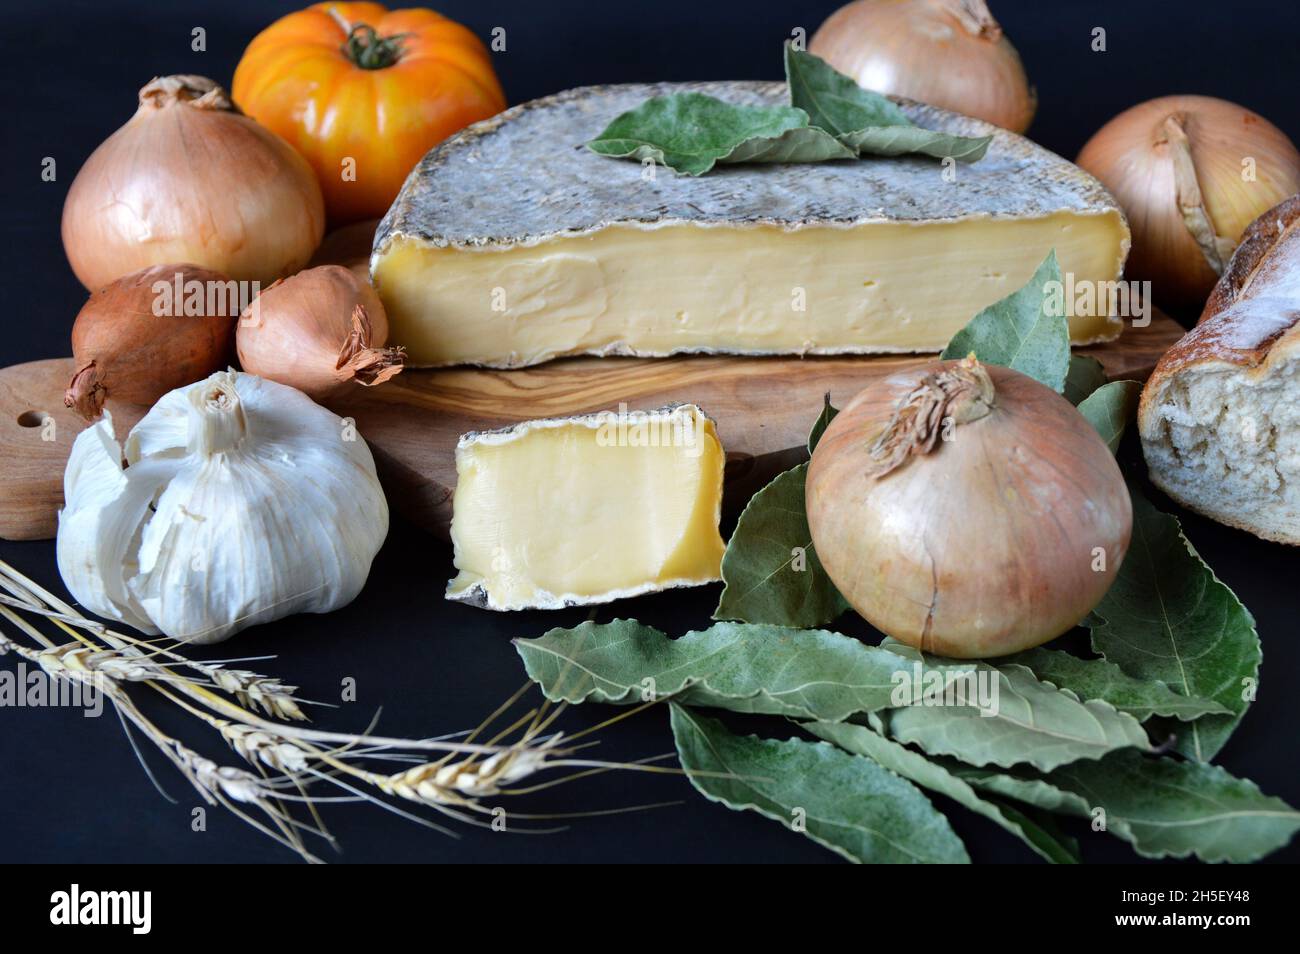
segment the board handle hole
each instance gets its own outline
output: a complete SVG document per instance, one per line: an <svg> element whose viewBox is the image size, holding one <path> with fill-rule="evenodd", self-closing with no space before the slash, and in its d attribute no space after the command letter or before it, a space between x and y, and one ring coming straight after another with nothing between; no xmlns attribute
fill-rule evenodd
<svg viewBox="0 0 1300 954"><path fill-rule="evenodd" d="M17 421L20 426L28 428L34 428L43 426L50 416L47 412L35 410L29 410L18 415Z"/></svg>

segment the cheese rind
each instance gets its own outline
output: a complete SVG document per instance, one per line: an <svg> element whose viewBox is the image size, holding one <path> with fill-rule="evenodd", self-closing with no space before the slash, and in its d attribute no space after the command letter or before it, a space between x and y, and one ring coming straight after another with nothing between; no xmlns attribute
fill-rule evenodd
<svg viewBox="0 0 1300 954"><path fill-rule="evenodd" d="M572 418L529 421L503 430L464 435L456 450L458 481L453 502L451 533L458 575L449 584L446 597L497 610L549 608L598 603L679 586L699 585L719 580L724 545L719 532L725 457L713 423L695 405L680 405L653 411L609 412Z"/></svg>
<svg viewBox="0 0 1300 954"><path fill-rule="evenodd" d="M937 351L975 312L1019 287L1052 248L1075 283L1113 281L1120 274L1130 238L1123 214L1098 182L1069 163L1020 137L970 118L911 103L903 107L920 125L964 135L992 135L989 153L977 163L950 166L923 157L877 158L806 165L733 166L696 178L598 156L580 147L615 115L655 95L696 89L737 103L772 104L786 96L782 83L696 83L586 88L526 104L461 132L425 157L376 233L371 267L390 319L391 337L408 349L408 363L429 366L467 363L513 368L568 354L664 355L692 351L817 354ZM1082 314L1070 319L1075 344L1113 339L1121 323L1107 315Z"/></svg>

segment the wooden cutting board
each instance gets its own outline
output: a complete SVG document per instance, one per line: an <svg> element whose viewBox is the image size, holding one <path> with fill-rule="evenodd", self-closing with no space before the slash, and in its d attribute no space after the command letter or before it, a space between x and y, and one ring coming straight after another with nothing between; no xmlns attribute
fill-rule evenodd
<svg viewBox="0 0 1300 954"><path fill-rule="evenodd" d="M519 370L449 369L405 372L379 388L360 389L333 410L354 419L373 452L391 505L401 516L430 531L446 535L455 480L454 448L461 433L502 426L519 420L607 410L652 408L675 402L696 402L716 420L727 458L727 492L731 503L742 499L778 471L797 461L826 392L839 407L874 379L933 360L933 356L899 356L801 358L751 358L692 356L664 359L576 358ZM72 369L71 358L31 362L0 370L0 538L41 540L55 535L57 510L62 506L62 474L74 438L85 424L61 403ZM1129 329L1118 342L1082 350L1100 360L1111 378L1146 378L1161 354L1183 334L1183 328L1158 313L1147 328ZM148 408L109 401L120 440Z"/></svg>

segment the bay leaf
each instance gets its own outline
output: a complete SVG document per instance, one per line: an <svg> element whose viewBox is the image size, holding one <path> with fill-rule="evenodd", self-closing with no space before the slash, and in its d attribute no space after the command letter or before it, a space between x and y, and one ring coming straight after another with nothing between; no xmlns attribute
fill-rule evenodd
<svg viewBox="0 0 1300 954"><path fill-rule="evenodd" d="M813 722L802 725L808 732L851 753L869 758L886 768L922 787L946 796L978 814L987 818L1023 840L1031 849L1051 863L1079 863L1077 852L1026 815L1012 806L980 794L969 784L936 762L864 726L843 722Z"/></svg>
<svg viewBox="0 0 1300 954"><path fill-rule="evenodd" d="M839 411L831 405L829 392L824 397L823 410L814 424L810 432L807 444L809 455L813 453L823 433Z"/></svg>
<svg viewBox="0 0 1300 954"><path fill-rule="evenodd" d="M1236 778L1219 766L1167 757L1151 758L1130 750L1115 752L1098 761L1073 763L1040 777L998 773L954 765L953 772L984 792L993 792L1050 810L1092 819L1110 833L1131 843L1139 854L1148 857L1197 857L1206 862L1253 862L1286 845L1300 827L1300 813L1278 798L1264 795L1252 781Z"/></svg>
<svg viewBox="0 0 1300 954"><path fill-rule="evenodd" d="M724 586L713 618L798 627L815 627L829 623L850 608L824 570L812 541L805 510L805 483L808 466L806 462L779 475L751 498L740 516L724 553L721 569Z"/></svg>
<svg viewBox="0 0 1300 954"><path fill-rule="evenodd" d="M871 760L847 753L829 744L794 738L782 741L735 735L719 722L677 704L671 704L671 725L680 762L692 785L707 798L736 810L750 810L790 827L800 826L807 837L852 861L866 863L969 863L969 855L947 820L914 785Z"/></svg>
<svg viewBox="0 0 1300 954"><path fill-rule="evenodd" d="M813 162L856 157L856 152L822 129L810 126L805 111L787 106L738 106L701 93L690 92L654 97L616 117L587 147L598 154L617 158L650 159L685 175L698 176L711 170L717 162Z"/></svg>
<svg viewBox="0 0 1300 954"><path fill-rule="evenodd" d="M964 162L973 162L982 158L986 153L992 137L965 137L937 132L913 125L888 125L864 128L839 137L841 142L862 154L890 157L911 154L919 154L941 159L950 158Z"/></svg>
<svg viewBox="0 0 1300 954"><path fill-rule="evenodd" d="M1064 390L1071 358L1068 322L1049 289L1049 283L1054 282L1060 288L1061 274L1055 251L1052 250L1023 287L982 310L951 339L941 356L945 359L962 359L973 351L980 361L1011 368L1024 373L1059 392Z"/></svg>
<svg viewBox="0 0 1300 954"><path fill-rule="evenodd" d="M1094 427L1106 442L1112 453L1117 451L1128 423L1135 415L1142 388L1138 381L1122 380L1103 385L1078 404L1078 410Z"/></svg>
<svg viewBox="0 0 1300 954"><path fill-rule="evenodd" d="M910 657L833 632L725 622L673 639L656 629L629 619L605 624L585 622L571 629L554 629L535 639L514 640L529 677L538 683L549 700L573 702L636 703L669 697L684 704L716 707L738 712L783 715L791 718L833 721L899 704L895 689L902 680L940 668L944 673L973 671L975 664L959 662L931 668L919 654Z"/></svg>
<svg viewBox="0 0 1300 954"><path fill-rule="evenodd" d="M1143 722L1155 715L1172 717L1186 721L1211 713L1228 713L1228 709L1214 700L1187 696L1173 691L1163 683L1151 680L1136 679L1105 659L1084 659L1065 652L1038 647L1007 657L1002 662L1020 664L1030 669L1041 680L1071 691L1082 699L1100 699Z"/></svg>
<svg viewBox="0 0 1300 954"><path fill-rule="evenodd" d="M1063 395L1073 404L1077 405L1099 388L1107 383L1106 373L1101 363L1092 356L1072 354L1069 362Z"/></svg>
<svg viewBox="0 0 1300 954"><path fill-rule="evenodd" d="M969 162L983 157L993 137L963 137L924 129L915 125L896 104L883 95L865 89L814 54L794 49L788 42L785 46L785 68L792 106L803 109L808 115L811 125L824 129L859 153L890 156L914 153Z"/></svg>
<svg viewBox="0 0 1300 954"><path fill-rule="evenodd" d="M1149 748L1150 744L1141 724L1132 716L1101 700L1081 700L1072 692L1039 681L1029 669L1014 663L995 668L1000 677L996 705L981 708L976 705L914 705L890 710L886 717L889 735L904 743L914 744L930 755L949 755L974 765L1012 766L1026 763L1044 771L1080 759L1095 759L1117 749L1128 747Z"/></svg>
<svg viewBox="0 0 1300 954"><path fill-rule="evenodd" d="M1255 691L1262 654L1254 620L1232 591L1215 576L1183 534L1177 519L1156 509L1132 484L1133 528L1131 544L1113 585L1084 624L1090 628L1093 649L1135 679L1157 681L1188 698L1211 699L1229 710L1227 714L1207 714L1187 724L1173 723L1163 727L1176 734L1176 749L1190 758L1209 762L1231 736Z"/></svg>
<svg viewBox="0 0 1300 954"><path fill-rule="evenodd" d="M1137 720L1102 701L1081 702L1075 694L1038 681L1025 667L935 657L890 640L876 647L831 631L726 622L673 639L657 629L629 619L604 624L585 622L570 629L556 628L535 639L514 640L528 674L552 701L629 704L669 698L683 704L831 722L888 709L889 733L903 742L914 742L932 754L954 755L976 764L1012 765L1024 761L1044 769L1078 758L1095 757L1122 745L1149 745ZM982 699L957 679L975 676L996 682L997 697ZM983 716L978 705L994 703Z"/></svg>
<svg viewBox="0 0 1300 954"><path fill-rule="evenodd" d="M724 164L757 163L811 163L834 160L856 158L856 153L817 126L791 127L775 139L755 138L745 141L717 161Z"/></svg>

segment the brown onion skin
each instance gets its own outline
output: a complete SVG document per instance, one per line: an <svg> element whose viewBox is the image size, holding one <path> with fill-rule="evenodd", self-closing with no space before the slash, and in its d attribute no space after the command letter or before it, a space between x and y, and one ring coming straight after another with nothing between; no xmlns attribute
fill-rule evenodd
<svg viewBox="0 0 1300 954"><path fill-rule="evenodd" d="M1206 209L1219 234L1236 242L1254 219L1300 189L1300 154L1284 133L1261 116L1231 102L1206 96L1183 95L1162 97L1138 104L1110 120L1085 144L1076 161L1111 191L1125 212L1134 238L1124 277L1151 281L1153 295L1161 304L1180 312L1199 310L1219 277L1186 227L1177 207L1174 168L1163 126L1167 117L1179 116L1190 142L1192 157ZM1255 157L1257 182L1243 183L1241 161L1244 156ZM1226 183L1234 194L1230 195L1214 183Z"/></svg>
<svg viewBox="0 0 1300 954"><path fill-rule="evenodd" d="M388 328L385 309L372 285L342 265L323 265L304 271L264 291L240 318L236 335L237 352L244 371L297 388L320 403L328 403L358 388L356 381L338 374L335 369L339 352L347 338L351 314L358 304L365 308L372 330L371 344L379 349L387 342Z"/></svg>
<svg viewBox="0 0 1300 954"><path fill-rule="evenodd" d="M1038 104L1019 56L990 15L985 30L972 30L950 11L965 5L959 0L856 0L833 13L810 39L809 50L868 89L912 99L985 120L1020 134L1030 126ZM987 16L987 8L981 3L970 6Z"/></svg>
<svg viewBox="0 0 1300 954"><path fill-rule="evenodd" d="M74 322L71 339L76 370L95 362L95 375L109 398L126 403L150 405L175 388L189 385L231 365L235 330L239 309L236 296L228 296L229 305L210 315L155 315L156 282L173 284L178 273L184 282L230 282L225 275L189 264L163 264L133 272L91 295ZM98 416L102 395L93 408L83 403L78 409L90 420Z"/></svg>
<svg viewBox="0 0 1300 954"><path fill-rule="evenodd" d="M161 263L185 261L222 272L237 280L268 283L304 268L324 233L325 217L321 188L306 161L284 140L250 118L223 106L197 106L172 88L202 77L166 77L142 88L140 105L134 116L99 146L80 169L69 190L62 214L62 242L77 278L92 291L138 269ZM160 91L160 84L177 81Z"/></svg>
<svg viewBox="0 0 1300 954"><path fill-rule="evenodd" d="M928 455L917 455L879 479L869 476L869 446L885 428L898 401L928 373L955 363L942 362L894 374L867 387L831 422L816 447L806 479L807 516L816 553L836 586L857 612L880 631L918 649L956 658L996 657L1039 645L1076 626L1107 592L1128 549L1132 525L1131 499L1113 455L1087 420L1061 396L1024 374L986 364L995 388L995 408L983 418L960 425ZM1105 547L1105 572L1093 571L1093 547Z"/></svg>
<svg viewBox="0 0 1300 954"><path fill-rule="evenodd" d="M308 268L324 265L338 265L348 268L363 282L370 283L370 272L369 265L376 231L380 223L380 219L369 219L338 228L328 232L314 254Z"/></svg>

